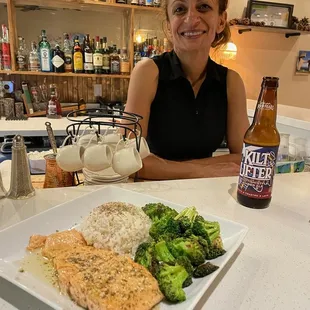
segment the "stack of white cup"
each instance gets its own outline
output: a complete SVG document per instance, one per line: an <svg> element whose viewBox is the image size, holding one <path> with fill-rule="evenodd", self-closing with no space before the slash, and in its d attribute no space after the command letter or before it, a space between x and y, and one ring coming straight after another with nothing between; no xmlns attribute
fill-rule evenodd
<svg viewBox="0 0 310 310"><path fill-rule="evenodd" d="M122 134L115 128L109 133L109 127L103 135L98 134L94 131L89 134L85 134L85 129L81 136L74 137L69 136L65 139L57 154L56 159L58 165L63 171L74 172L82 170L84 174L86 184L96 184L112 182L120 182L128 179L128 177L138 171L142 168L142 160L148 156L150 152L147 142L143 137L137 137L140 139L140 148L139 153L136 146L136 139L129 139L130 136L124 140ZM71 137L72 139L72 145L65 145L67 141Z"/></svg>

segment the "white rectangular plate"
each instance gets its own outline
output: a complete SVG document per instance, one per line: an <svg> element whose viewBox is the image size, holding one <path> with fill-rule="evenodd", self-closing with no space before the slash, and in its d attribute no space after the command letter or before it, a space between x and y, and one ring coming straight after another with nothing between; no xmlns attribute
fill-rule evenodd
<svg viewBox="0 0 310 310"><path fill-rule="evenodd" d="M36 234L47 235L53 233L57 230L64 230L72 228L80 223L81 219L89 214L92 209L106 202L115 201L120 201L130 203L141 207L150 202L161 202L179 211L187 207L147 195L111 186L109 186L88 194L76 199L57 206L21 222L0 232L0 276L6 279L29 293L55 309L81 309L77 305L72 302L69 297L65 296L59 294L58 290L27 271L23 273L19 272L19 266L18 262L27 254L25 250L31 235ZM221 218L199 212L205 219L217 221L221 224L221 233L224 245L227 253L212 262L220 267L217 271L206 277L201 279L195 279L192 285L185 289L187 299L183 302L175 305L171 305L164 302L160 303L160 310L170 310L174 309L183 310L192 310L199 300L218 274L229 260L240 245L248 230L246 226Z"/></svg>

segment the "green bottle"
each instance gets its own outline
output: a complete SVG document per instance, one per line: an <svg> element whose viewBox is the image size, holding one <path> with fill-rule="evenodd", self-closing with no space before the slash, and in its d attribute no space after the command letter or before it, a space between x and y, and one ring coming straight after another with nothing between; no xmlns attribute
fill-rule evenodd
<svg viewBox="0 0 310 310"><path fill-rule="evenodd" d="M43 72L50 72L52 71L51 56L51 47L49 42L47 41L46 32L45 30L42 30L41 35L42 39L39 44L39 54L40 58L41 70Z"/></svg>

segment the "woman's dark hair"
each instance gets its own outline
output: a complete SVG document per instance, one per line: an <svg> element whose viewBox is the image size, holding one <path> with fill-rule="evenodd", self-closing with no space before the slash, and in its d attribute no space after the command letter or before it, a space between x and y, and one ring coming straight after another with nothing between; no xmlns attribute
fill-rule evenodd
<svg viewBox="0 0 310 310"><path fill-rule="evenodd" d="M226 45L229 41L231 37L230 27L229 26L227 22L224 29L221 33L217 34L212 44L213 49L214 48L219 48L222 46ZM224 13L227 10L228 6L228 0L218 0L219 4L219 13L220 15ZM168 9L168 0L162 0L161 5L164 11L165 17L165 22L169 22Z"/></svg>

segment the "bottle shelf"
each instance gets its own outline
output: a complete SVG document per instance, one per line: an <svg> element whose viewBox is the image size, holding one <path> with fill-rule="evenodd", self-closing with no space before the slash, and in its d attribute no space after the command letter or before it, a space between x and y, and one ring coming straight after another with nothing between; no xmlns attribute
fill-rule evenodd
<svg viewBox="0 0 310 310"><path fill-rule="evenodd" d="M104 2L97 0L56 0L52 1L44 0L15 0L15 5L21 6L21 5L45 7L50 8L57 8L61 9L66 8L79 9L84 10L100 8L107 8L119 10L130 9L153 12L158 12L158 13L162 12L162 9L158 7L152 7L135 5L127 4L121 4L113 2ZM0 0L0 4L2 1L7 2L3 0Z"/></svg>
<svg viewBox="0 0 310 310"><path fill-rule="evenodd" d="M66 73L44 72L24 71L1 70L0 70L0 74L15 75L28 75L47 76L68 77L88 77L92 78L92 77L121 79L129 79L131 75L125 75L105 74L96 74L76 73L69 73L71 72Z"/></svg>

